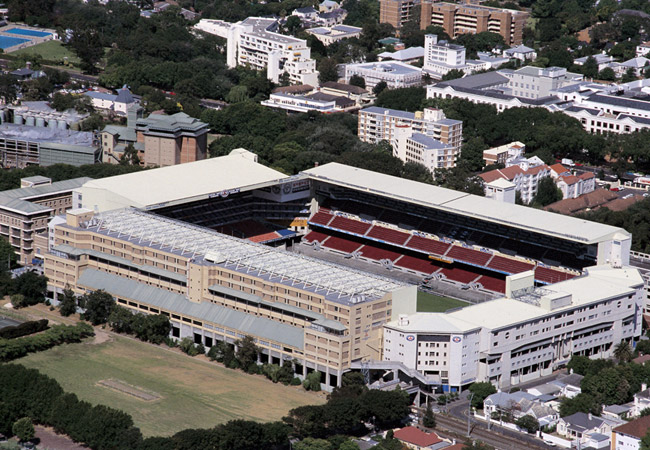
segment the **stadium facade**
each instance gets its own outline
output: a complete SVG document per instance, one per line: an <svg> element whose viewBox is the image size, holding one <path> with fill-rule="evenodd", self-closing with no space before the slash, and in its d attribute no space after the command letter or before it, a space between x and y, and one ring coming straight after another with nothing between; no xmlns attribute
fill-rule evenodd
<svg viewBox="0 0 650 450"><path fill-rule="evenodd" d="M170 316L174 337L189 337L209 347L219 340L231 343L246 335L253 335L262 351L262 362L292 361L298 375L318 370L325 388L339 385L342 373L369 361L379 362L393 349L385 336L401 327L405 316L417 324L431 316L416 313L417 285L443 284L461 290L480 291L494 299L507 293L511 275L529 273L530 291L561 282L581 286L597 273L629 274L630 234L621 229L515 205L497 204L492 200L334 163L318 166L291 178L257 163L252 153L239 149L224 157L87 182L73 193L73 208L64 219L52 220L49 229L49 250L44 259L52 299L68 286L78 294L103 288L127 308L144 313L162 313ZM417 381L431 388L463 386L467 380L443 378L391 353L389 362L407 372L418 372ZM491 300L486 304L463 309L486 307L504 323L520 319L500 311L519 300ZM611 347L618 338L635 339L641 332L634 315L633 331L604 335ZM611 295L628 295L637 284L611 282ZM428 324L414 335L438 333L436 322ZM562 363L566 351L551 357L551 366ZM504 375L516 358L502 358ZM484 369L478 369L475 379L492 379ZM566 341L566 336L555 330L548 338ZM496 381L502 385L519 381L505 376ZM480 346L481 362L490 354ZM552 330L559 319L552 316ZM578 292L571 294L585 303Z"/></svg>

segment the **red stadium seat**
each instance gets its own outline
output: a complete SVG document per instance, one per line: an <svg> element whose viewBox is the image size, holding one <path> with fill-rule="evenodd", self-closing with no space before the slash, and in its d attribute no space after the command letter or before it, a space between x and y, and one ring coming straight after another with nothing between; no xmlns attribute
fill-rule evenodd
<svg viewBox="0 0 650 450"><path fill-rule="evenodd" d="M484 266L491 257L492 255L488 253L475 250L455 245L447 252L446 256L464 262L478 265L479 266Z"/></svg>
<svg viewBox="0 0 650 450"><path fill-rule="evenodd" d="M495 255L489 263L487 267L492 269L509 273L518 273L533 269L534 266L532 264L519 261L516 260Z"/></svg>
<svg viewBox="0 0 650 450"><path fill-rule="evenodd" d="M367 233L367 236L387 242L392 243L399 245L403 245L410 236L410 234L388 228L376 225Z"/></svg>

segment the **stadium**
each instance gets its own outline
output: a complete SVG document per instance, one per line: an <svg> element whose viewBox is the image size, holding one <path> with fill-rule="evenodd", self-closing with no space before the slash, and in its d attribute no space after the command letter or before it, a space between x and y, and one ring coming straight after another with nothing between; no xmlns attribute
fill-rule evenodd
<svg viewBox="0 0 650 450"><path fill-rule="evenodd" d="M327 390L340 384L343 372L372 363L380 369L385 325L404 315L416 314L417 288L477 301L492 300L508 292L508 276L531 273L531 290L586 277L584 269L594 265L629 266L631 235L622 229L516 205L497 203L493 200L334 163L316 167L291 177L259 164L253 154L241 148L224 157L87 182L73 193L73 207L65 217L52 220L49 231L50 247L44 261L53 300L68 284L79 294L101 288L112 294L120 304L140 312L168 314L173 324L173 337L189 337L209 347L219 340L232 343L247 334L253 335L262 351L260 362L291 363L299 377L317 369ZM450 383L441 376L431 377L399 367L417 382L434 390Z"/></svg>

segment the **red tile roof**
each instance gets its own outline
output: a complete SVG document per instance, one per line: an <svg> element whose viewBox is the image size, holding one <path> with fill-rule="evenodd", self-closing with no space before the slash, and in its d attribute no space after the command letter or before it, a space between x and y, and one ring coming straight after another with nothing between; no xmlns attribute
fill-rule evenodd
<svg viewBox="0 0 650 450"><path fill-rule="evenodd" d="M523 173L525 174L534 175L544 170L548 170L549 168L549 166L545 164L542 165L530 168L525 172Z"/></svg>
<svg viewBox="0 0 650 450"><path fill-rule="evenodd" d="M496 169L485 173L479 174L479 175L483 180L485 183L489 183L496 180L497 179L502 178L506 178L501 174L500 170Z"/></svg>
<svg viewBox="0 0 650 450"><path fill-rule="evenodd" d="M578 183L579 181L578 177L571 175L567 175L569 176L562 176L557 179L564 181L567 185L572 185Z"/></svg>
<svg viewBox="0 0 650 450"><path fill-rule="evenodd" d="M642 355L632 360L634 363L639 364L643 364L648 361L650 361L650 355Z"/></svg>
<svg viewBox="0 0 650 450"><path fill-rule="evenodd" d="M564 166L558 163L555 164L551 166L550 165L550 169L559 175L564 173L569 172Z"/></svg>
<svg viewBox="0 0 650 450"><path fill-rule="evenodd" d="M643 438L650 429L650 416L645 416L638 419L632 421L620 426L613 429L614 432L631 436L635 437L639 439Z"/></svg>
<svg viewBox="0 0 650 450"><path fill-rule="evenodd" d="M515 165L502 169L500 169L500 172L504 175L506 179L510 180L510 181L514 179L516 175L521 174L525 173L524 172L519 166Z"/></svg>
<svg viewBox="0 0 650 450"><path fill-rule="evenodd" d="M443 441L434 433L426 433L415 427L409 426L399 430L394 433L394 437L402 441L413 444L420 447L427 447Z"/></svg>
<svg viewBox="0 0 650 450"><path fill-rule="evenodd" d="M579 175L578 174L578 178L585 180L593 178L595 178L595 176L593 173L589 172L585 172Z"/></svg>

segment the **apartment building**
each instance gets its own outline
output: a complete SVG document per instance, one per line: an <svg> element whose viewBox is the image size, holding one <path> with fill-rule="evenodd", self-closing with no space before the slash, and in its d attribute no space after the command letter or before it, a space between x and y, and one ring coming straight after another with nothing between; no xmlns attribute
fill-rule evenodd
<svg viewBox="0 0 650 450"><path fill-rule="evenodd" d="M413 162L424 165L427 169L433 173L436 169L455 167L456 159L458 154L452 146L424 134L414 132L412 127L408 125L397 125L394 130L395 134L392 144L393 150L393 155L405 162Z"/></svg>
<svg viewBox="0 0 650 450"><path fill-rule="evenodd" d="M349 83L350 79L356 75L362 77L365 81L366 88L371 89L381 82L385 82L390 90L391 89L420 86L422 84L423 72L420 68L404 63L392 61L375 62L354 64L346 64L344 70L344 83Z"/></svg>
<svg viewBox="0 0 650 450"><path fill-rule="evenodd" d="M314 86L318 85L318 74L315 60L310 57L310 50L305 40L281 34L277 32L279 25L278 21L274 19L250 17L233 25L228 29L227 38L227 63L229 67L248 66L257 70L266 70L267 77L275 83L279 83L281 75L287 74L291 83L296 84L308 84Z"/></svg>
<svg viewBox="0 0 650 450"><path fill-rule="evenodd" d="M124 307L146 314L164 314L170 317L173 337L189 337L209 347L220 341L232 343L246 335L254 337L263 354L262 360L279 364L285 361L295 361L295 370L301 376L313 371L320 371L325 389L340 385L342 373L349 368L352 360L380 357L382 325L392 318L393 303L415 302L417 289L384 278L217 233L209 229L133 209L125 209L103 212L100 219L89 209L68 210L65 222L51 226L52 245L45 257L45 274L48 278L49 295L54 298L68 285L78 294L103 288Z"/></svg>
<svg viewBox="0 0 650 450"><path fill-rule="evenodd" d="M35 258L41 258L44 250L35 244L35 237L46 232L50 219L57 215L63 214L72 207L72 191L91 179L86 177L52 183L49 178L37 176L21 179L21 186L29 186L0 192L0 235L8 240L14 249L21 264L31 264Z"/></svg>
<svg viewBox="0 0 650 450"><path fill-rule="evenodd" d="M615 268L608 265L588 267L582 276L541 288L534 288L533 272L526 272L507 278L506 297L469 306L451 313L420 313L406 314L384 325L384 360L398 362L429 377L438 377L445 390L462 389L472 382L485 381L504 388L545 376L568 362L572 355L606 358L611 356L615 346L622 341L631 342L641 335L642 320L641 315L645 301L644 282L637 269L626 266Z"/></svg>
<svg viewBox="0 0 650 450"><path fill-rule="evenodd" d="M207 157L207 136L209 129L209 125L182 112L169 116L161 114L152 114L148 117L138 119L135 124L136 142L141 144L145 148L141 159L145 166L168 166L201 160Z"/></svg>
<svg viewBox="0 0 650 450"><path fill-rule="evenodd" d="M486 70L491 67L490 63L486 61L474 60L466 60L466 51L465 47L456 44L452 44L444 40L438 41L437 35L425 35L425 48L423 69L434 78L440 79L449 72L453 70L458 70L462 71L467 75L482 70Z"/></svg>
<svg viewBox="0 0 650 450"><path fill-rule="evenodd" d="M518 141L516 141L511 143L489 149L483 151L483 158L486 166L494 164L501 164L506 165L508 161L522 156L525 152L525 144Z"/></svg>
<svg viewBox="0 0 650 450"><path fill-rule="evenodd" d="M539 183L542 179L550 176L551 172L549 167L545 164L541 164L523 168L518 165L512 165L503 169L498 169L480 174L478 175L486 185L493 182L498 179L504 179L516 185L515 191L519 193L524 203L530 203L534 198L537 193Z"/></svg>
<svg viewBox="0 0 650 450"><path fill-rule="evenodd" d="M523 39L523 30L529 16L527 12L496 8L467 3L456 3L434 2L430 0L424 0L421 6L421 18L420 25L422 30L431 25L441 26L448 35L454 38L461 34L470 33L491 32L499 34L503 37L507 46L520 45Z"/></svg>
<svg viewBox="0 0 650 450"><path fill-rule="evenodd" d="M433 108L426 108L422 111L412 113L404 111L371 106L360 110L358 116L358 138L364 142L377 143L383 140L393 142L395 138L395 128L403 124L411 127L414 133L420 133L431 137L453 148L455 153L459 155L462 142L462 121L447 119L442 110Z"/></svg>
<svg viewBox="0 0 650 450"><path fill-rule="evenodd" d="M401 28L403 24L411 19L414 8L420 4L420 0L380 0L380 23L387 23L392 25L397 31Z"/></svg>

